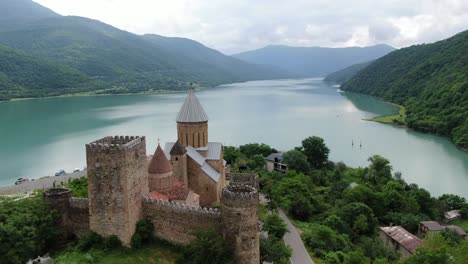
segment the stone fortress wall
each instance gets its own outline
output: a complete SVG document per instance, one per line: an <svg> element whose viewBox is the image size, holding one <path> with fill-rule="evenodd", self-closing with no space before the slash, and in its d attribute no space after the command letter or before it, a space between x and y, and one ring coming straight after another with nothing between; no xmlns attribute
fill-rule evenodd
<svg viewBox="0 0 468 264"><path fill-rule="evenodd" d="M176 244L186 245L194 239L196 232L200 230L213 229L217 231L227 240L232 241L235 247L235 254L240 264L259 263L259 228L257 223L258 219L258 176L254 174L228 174L229 184L223 189L221 197L221 209L194 207L190 207L174 202L152 199L148 197L148 180L146 170L146 149L144 137L107 137L87 145L88 177L88 187L89 199L72 198L70 189L58 188L47 190L44 195L46 201L52 209L56 209L61 214L58 223L69 233L77 235L85 231L91 230L103 236L117 235L124 245L129 245L137 221L141 219L148 219L154 224L154 236Z"/></svg>
<svg viewBox="0 0 468 264"><path fill-rule="evenodd" d="M192 207L177 203L154 199L147 198L143 200L144 217L153 223L154 227L154 235L159 238L175 244L187 245L195 238L195 233L200 230L213 229L219 232L221 231L221 212L217 209L210 209L198 207Z"/></svg>

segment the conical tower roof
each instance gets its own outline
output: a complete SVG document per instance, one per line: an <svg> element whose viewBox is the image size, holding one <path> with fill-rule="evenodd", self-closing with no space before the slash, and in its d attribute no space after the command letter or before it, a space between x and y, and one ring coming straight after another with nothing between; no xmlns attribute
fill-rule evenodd
<svg viewBox="0 0 468 264"><path fill-rule="evenodd" d="M148 172L150 173L161 174L166 173L172 171L173 168L166 156L159 143L158 142L158 146L152 158L148 167Z"/></svg>
<svg viewBox="0 0 468 264"><path fill-rule="evenodd" d="M187 151L184 146L182 146L179 142L179 140L178 139L170 151L170 155L182 155L186 153Z"/></svg>
<svg viewBox="0 0 468 264"><path fill-rule="evenodd" d="M208 117L195 94L192 90L192 88L190 88L188 94L188 95L178 114L176 121L179 122L184 122L188 123L195 122L204 122L208 121Z"/></svg>

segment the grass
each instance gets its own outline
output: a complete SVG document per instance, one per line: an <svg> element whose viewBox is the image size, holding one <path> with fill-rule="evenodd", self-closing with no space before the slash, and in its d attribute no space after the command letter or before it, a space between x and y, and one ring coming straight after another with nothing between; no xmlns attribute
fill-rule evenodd
<svg viewBox="0 0 468 264"><path fill-rule="evenodd" d="M459 219L455 220L451 222L450 223L450 224L459 226L465 230L466 231L468 231L468 219Z"/></svg>
<svg viewBox="0 0 468 264"><path fill-rule="evenodd" d="M173 264L179 256L175 247L164 243L155 243L153 244L147 245L140 249L135 249L121 248L109 251L106 251L98 249L93 249L87 252L81 252L73 248L67 249L54 256L55 264L85 264L89 263L104 264L125 264L129 263L136 264Z"/></svg>
<svg viewBox="0 0 468 264"><path fill-rule="evenodd" d="M399 114L387 116L380 116L368 119L364 119L368 121L373 121L382 123L395 125L400 126L405 126L406 124L406 108L402 106L393 104L394 105L398 107L399 107Z"/></svg>

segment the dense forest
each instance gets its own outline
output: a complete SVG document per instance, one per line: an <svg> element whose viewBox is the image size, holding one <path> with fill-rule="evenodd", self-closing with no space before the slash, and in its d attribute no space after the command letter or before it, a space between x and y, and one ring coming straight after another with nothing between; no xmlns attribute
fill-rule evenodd
<svg viewBox="0 0 468 264"><path fill-rule="evenodd" d="M407 117L406 122L409 127L421 131L449 137L461 148L468 149L468 37L468 30L445 40L430 44L417 45L395 51L375 61L341 86L342 90L369 94L380 97L388 101L405 106L407 110Z"/></svg>
<svg viewBox="0 0 468 264"><path fill-rule="evenodd" d="M349 80L354 76L360 71L370 65L372 61L368 61L370 62L367 62L356 64L350 66L340 70L332 73L326 76L324 79L325 82L335 84L342 84Z"/></svg>
<svg viewBox="0 0 468 264"><path fill-rule="evenodd" d="M6 57L5 52L0 53L0 60L8 65L0 69L0 98L5 99L23 97L35 97L56 95L79 91L98 91L98 93L128 93L152 90L174 90L185 89L188 82L195 82L203 86L212 86L225 83L240 82L252 80L291 77L273 67L254 65L226 55L189 39L164 37L156 35L136 35L113 27L102 22L81 17L61 16L29 0L1 0L0 5L0 13L9 19L0 19L0 43L4 52L8 48L16 50ZM33 63L23 70L25 57ZM44 74L54 69L59 72L56 74ZM44 69L46 63L49 70Z"/></svg>

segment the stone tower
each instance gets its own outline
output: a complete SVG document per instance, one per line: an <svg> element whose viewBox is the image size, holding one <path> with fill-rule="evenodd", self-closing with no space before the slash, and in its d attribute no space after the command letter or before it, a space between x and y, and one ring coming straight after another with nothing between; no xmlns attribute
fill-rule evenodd
<svg viewBox="0 0 468 264"><path fill-rule="evenodd" d="M106 137L86 145L88 184L90 229L103 236L115 235L121 240L123 244L128 246L135 229L135 225L142 215L142 196L148 195L148 179L145 137L115 136L117 137Z"/></svg>
<svg viewBox="0 0 468 264"><path fill-rule="evenodd" d="M53 188L44 192L44 197L45 201L51 209L56 209L60 216L57 220L57 224L66 230L68 225L68 217L69 205L69 201L72 195L71 190L63 188Z"/></svg>
<svg viewBox="0 0 468 264"><path fill-rule="evenodd" d="M223 232L224 238L234 243L236 256L239 264L243 264L260 263L259 235L258 222L258 206L259 196L258 192L255 188L248 185L232 184L223 189L221 201Z"/></svg>
<svg viewBox="0 0 468 264"><path fill-rule="evenodd" d="M177 141L174 145L170 151L171 163L173 167L173 176L175 177L181 182L185 185L188 185L187 166L187 155L186 153L187 151L184 146L183 146Z"/></svg>
<svg viewBox="0 0 468 264"><path fill-rule="evenodd" d="M179 112L176 120L177 122L178 141L183 147L191 146L195 148L204 147L208 146L208 117L206 113L200 103L198 99L190 87L188 95L180 111Z"/></svg>
<svg viewBox="0 0 468 264"><path fill-rule="evenodd" d="M171 164L164 153L164 152L158 142L156 150L148 166L148 172L149 192L165 190L171 188L173 173L173 168Z"/></svg>

